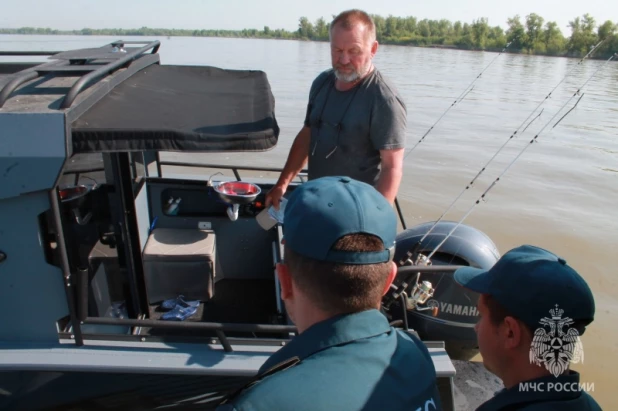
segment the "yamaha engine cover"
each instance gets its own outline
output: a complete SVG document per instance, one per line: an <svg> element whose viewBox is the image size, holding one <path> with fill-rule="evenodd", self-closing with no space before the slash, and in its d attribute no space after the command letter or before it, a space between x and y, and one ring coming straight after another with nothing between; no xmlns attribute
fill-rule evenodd
<svg viewBox="0 0 618 411"><path fill-rule="evenodd" d="M435 294L419 307L437 308L437 316L433 310L419 311L415 309L406 309L409 328L414 329L423 340L444 341L447 351L452 358L467 360L478 354L478 346L474 327L478 319L477 302L479 294L462 287L453 280L453 271L439 271L440 266L471 266L484 269L490 269L500 257L497 247L489 237L477 229L461 224L457 228L431 257L431 266L438 269L430 273L422 273L418 282L428 281L432 284ZM406 230L398 235L395 256L395 261L399 264L407 259L407 252L415 251L414 259L418 253L428 256L456 225L456 222L444 221L437 224L421 244L417 244L431 228L435 222L425 223ZM403 310L400 300L395 300L388 309L392 320L403 320ZM400 266L394 284L399 286L411 272L409 265ZM416 279L415 274L406 290L409 296Z"/></svg>

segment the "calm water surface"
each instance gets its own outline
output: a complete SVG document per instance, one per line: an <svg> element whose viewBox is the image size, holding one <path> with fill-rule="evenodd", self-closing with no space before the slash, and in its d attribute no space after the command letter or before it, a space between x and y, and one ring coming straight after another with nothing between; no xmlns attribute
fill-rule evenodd
<svg viewBox="0 0 618 411"><path fill-rule="evenodd" d="M604 66L582 91L584 95L577 107L553 130L552 125L577 101L577 97L551 121L558 111L604 62L569 59L503 54L483 73L465 99L450 110L420 144L406 157L404 178L399 196L408 226L438 218L538 105L571 69L571 74L541 107L544 111L525 132L512 140L446 216L448 220L459 221L479 197L524 148L528 147L464 222L488 233L502 253L525 242L547 248L561 255L587 279L597 299L597 318L583 338L586 361L573 367L582 372L582 381L595 383L594 395L605 409L618 409L618 400L612 394L613 369L618 365L618 334L615 325L618 309L618 282L614 259L618 244L618 64L611 62ZM293 139L301 126L309 87L313 78L330 65L328 44L291 41L211 38L158 38L162 43L160 52L163 64L212 65L224 68L264 70L268 75L276 101L276 113L281 129L279 145L269 152L250 155L185 155L170 153L165 157L184 161L229 164L250 161L254 165L282 167ZM490 53L389 46L381 46L375 59L376 66L393 81L403 96L408 108L408 147L412 147L466 88L498 54ZM0 49L58 50L104 45L116 37L0 36ZM534 145L528 142L543 129Z"/></svg>

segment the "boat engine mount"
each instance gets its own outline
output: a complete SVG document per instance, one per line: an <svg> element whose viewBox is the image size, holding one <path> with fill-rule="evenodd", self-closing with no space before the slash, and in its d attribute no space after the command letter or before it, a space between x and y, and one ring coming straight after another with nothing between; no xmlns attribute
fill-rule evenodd
<svg viewBox="0 0 618 411"><path fill-rule="evenodd" d="M454 266L469 266L486 269L494 265L500 256L496 246L489 237L477 229L462 224L457 227L436 252L432 254L436 246L442 242L455 226L455 222L444 221L438 223L432 230L433 222L421 224L403 231L397 237L394 261L398 263L398 272L390 291L383 298L383 308L392 321L403 321L404 325L414 330L424 340L438 340L445 341L447 351L454 358L467 360L479 353L474 327L479 318L476 305L479 294L460 286L453 280ZM410 251L414 251L412 257L408 258ZM431 261L426 257L432 253ZM426 238L419 242L428 231Z"/></svg>

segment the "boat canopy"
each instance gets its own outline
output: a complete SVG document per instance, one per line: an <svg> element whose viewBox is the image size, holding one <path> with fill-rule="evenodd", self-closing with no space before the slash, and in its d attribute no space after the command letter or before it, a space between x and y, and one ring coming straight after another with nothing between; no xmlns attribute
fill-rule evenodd
<svg viewBox="0 0 618 411"><path fill-rule="evenodd" d="M241 151L265 151L276 147L280 130L275 117L275 101L266 73L259 70L234 70L210 66L174 65L161 64L158 52L159 41L117 41L99 48L89 48L55 53L45 62L11 74L0 81L0 116L7 112L7 121L15 122L13 113L46 114L39 118L66 116L68 149L74 154L137 151L228 152ZM23 135L15 132L15 137L22 145ZM29 52L11 52L3 54L21 55ZM128 47L134 44L146 44L142 47ZM32 122L31 117L23 121Z"/></svg>
<svg viewBox="0 0 618 411"><path fill-rule="evenodd" d="M273 148L278 140L279 130L274 111L274 100L266 74L261 71L224 69L208 66L183 66L154 64L139 71L117 86L72 123L71 130L74 153L83 153L126 151L183 151L187 152L240 151L263 151Z"/></svg>

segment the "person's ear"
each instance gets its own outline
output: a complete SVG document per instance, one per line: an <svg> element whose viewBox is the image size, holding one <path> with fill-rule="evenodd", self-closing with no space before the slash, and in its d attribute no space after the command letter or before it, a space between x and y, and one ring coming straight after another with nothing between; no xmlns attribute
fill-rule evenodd
<svg viewBox="0 0 618 411"><path fill-rule="evenodd" d="M522 324L518 320L513 317L507 316L504 320L500 328L500 331L504 347L511 350L516 349L522 345L524 341L526 334Z"/></svg>
<svg viewBox="0 0 618 411"><path fill-rule="evenodd" d="M292 281L288 266L284 263L277 263L276 267L277 277L278 277L281 289L281 300L290 300L293 296L293 292Z"/></svg>
<svg viewBox="0 0 618 411"><path fill-rule="evenodd" d="M378 48L378 44L377 40L375 41L374 41L372 45L371 50L372 57L374 57L377 52Z"/></svg>
<svg viewBox="0 0 618 411"><path fill-rule="evenodd" d="M383 290L382 295L383 296L389 291L390 287L394 280L397 274L397 267L395 263L391 261L390 264L390 271L386 282Z"/></svg>

